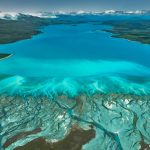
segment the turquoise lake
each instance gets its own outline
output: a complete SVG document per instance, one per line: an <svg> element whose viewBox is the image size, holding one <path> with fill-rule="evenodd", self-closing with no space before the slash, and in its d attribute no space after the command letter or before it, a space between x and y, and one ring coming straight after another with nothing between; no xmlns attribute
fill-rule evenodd
<svg viewBox="0 0 150 150"><path fill-rule="evenodd" d="M38 142L38 138L45 141L47 149L53 149L55 145L63 143L71 144L73 149L94 150L141 150L150 148L150 52L150 45L118 38L113 38L110 33L103 31L111 26L100 25L103 20L140 19L149 19L150 16L129 16L102 15L98 16L93 15L77 16L66 16L60 15L56 19L72 21L75 23L69 23L45 26L40 29L43 33L35 36L30 39L19 41L15 43L0 45L0 52L13 54L7 59L0 60L0 149L12 150L24 146L28 144L32 147L32 140L34 145L41 146L44 144ZM89 130L93 130L91 139L89 138L90 132L83 134ZM79 146L80 140L83 140L82 147ZM88 138L87 144L83 139ZM66 146L61 148L67 150Z"/></svg>
<svg viewBox="0 0 150 150"><path fill-rule="evenodd" d="M9 78L4 80L0 83L4 87L6 83L6 90L9 87L16 85L20 89L32 91L33 85L39 84L38 90L44 87L44 90L53 88L62 91L62 89L66 89L72 93L76 94L84 83L86 87L82 87L82 90L90 87L95 90L116 92L115 90L122 86L126 87L125 89L121 89L124 93L126 88L129 93L130 89L132 92L139 89L145 94L149 93L149 89L150 63L149 59L150 53L150 45L118 38L113 38L110 33L104 32L103 30L111 27L100 24L103 20L133 18L128 16L93 16L87 16L91 20L84 23L74 24L50 25L41 29L43 33L33 37L33 38L10 44L0 45L0 52L11 53L13 56L0 62L0 74L6 74L13 75ZM72 18L78 20L76 21L86 18L77 16ZM13 83L9 86L7 85L8 81ZM117 88L112 87L116 83ZM66 19L63 15L63 19Z"/></svg>

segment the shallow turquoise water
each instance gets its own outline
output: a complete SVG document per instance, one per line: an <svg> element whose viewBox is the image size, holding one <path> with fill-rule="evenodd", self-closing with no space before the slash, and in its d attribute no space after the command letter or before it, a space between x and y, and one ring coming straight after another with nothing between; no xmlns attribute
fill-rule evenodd
<svg viewBox="0 0 150 150"><path fill-rule="evenodd" d="M14 54L10 58L0 61L0 105L0 114L1 118L0 125L0 149L2 149L5 142L20 133L24 133L40 127L42 129L40 133L19 138L10 145L6 150L11 150L16 147L21 146L39 137L43 137L50 141L55 141L63 139L70 130L76 124L84 129L88 129L91 124L96 132L96 137L87 144L82 147L85 150L97 150L101 149L114 150L132 150L143 149L146 145L149 149L150 133L149 111L150 105L150 63L149 59L150 53L150 45L146 45L136 42L116 38L112 38L110 33L103 32L102 29L109 27L107 26L97 25L101 20L131 18L128 16L121 17L117 16L90 16L91 21L96 19L95 23L87 21L87 23L79 24L75 26L69 25L51 25L42 29L43 33L30 39L10 44L0 45L0 52L6 52ZM72 17L68 16L69 18L77 20L84 18L76 17ZM1 76L1 74L8 74L11 76Z"/></svg>
<svg viewBox="0 0 150 150"><path fill-rule="evenodd" d="M91 83L98 86L96 89L100 91L106 91L103 89L101 89L101 81L105 82L107 83L103 83L105 87L110 86L111 82L108 84L108 78L112 81L112 85L117 82L119 87L125 86L129 85L127 89L131 89L132 85L135 89L127 92L132 92L136 90L144 91L143 94L147 94L150 90L146 90L149 88L150 63L149 59L150 53L150 45L143 44L136 42L116 38L112 38L110 33L105 32L102 30L110 27L99 24L104 18L102 17L98 17L94 23L89 21L85 23L74 25L51 25L42 29L43 33L37 36L35 36L31 39L25 40L10 44L0 45L0 52L6 52L14 54L11 58L4 60L0 62L0 73L14 75L10 79L6 79L2 83L3 85L5 81L8 88L7 81L12 80L14 87L14 83L18 87L17 82L21 80L19 84L19 88L24 90L24 84L32 91L33 86L28 86L29 80L31 83L36 81L35 85L38 84L42 84L48 81L49 85L46 86L48 90L53 86L60 87L66 91L67 88L70 92L70 87L73 87L75 93L81 89L75 85L81 86L79 81L83 78L86 80L86 86L84 87L86 90ZM144 82L141 82L133 80L133 76L134 77L144 78ZM55 77L56 83L51 81ZM81 18L75 17L76 21ZM114 20L119 17L113 17ZM103 81L105 76L107 80ZM106 16L104 20L108 20ZM124 92L126 90L120 90Z"/></svg>

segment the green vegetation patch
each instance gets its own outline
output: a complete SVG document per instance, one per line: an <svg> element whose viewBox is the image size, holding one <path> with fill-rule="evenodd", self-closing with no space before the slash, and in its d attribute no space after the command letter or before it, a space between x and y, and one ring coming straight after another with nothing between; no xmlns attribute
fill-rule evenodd
<svg viewBox="0 0 150 150"><path fill-rule="evenodd" d="M0 19L0 44L5 44L14 42L25 39L29 39L30 38L34 35L36 35L40 33L39 29L41 26L48 25L49 23L49 19L45 19L31 16L22 15L17 19L19 20L6 20Z"/></svg>
<svg viewBox="0 0 150 150"><path fill-rule="evenodd" d="M140 42L146 44L150 44L150 20L114 20L116 21L112 20L114 21L106 21L102 23L108 25L114 26L113 27L112 29L104 30L111 33L114 35L112 37L128 39L129 40Z"/></svg>

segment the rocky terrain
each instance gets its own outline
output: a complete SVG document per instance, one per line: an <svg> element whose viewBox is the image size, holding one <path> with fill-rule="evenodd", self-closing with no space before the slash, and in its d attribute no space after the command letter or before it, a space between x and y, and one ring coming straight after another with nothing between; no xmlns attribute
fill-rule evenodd
<svg viewBox="0 0 150 150"><path fill-rule="evenodd" d="M141 150L150 148L150 128L149 119L150 113L149 109L150 105L150 96L142 96L118 94L96 94L89 96L82 94L76 97L72 98L65 95L61 95L54 98L42 96L41 97L27 96L8 96L4 94L0 96L0 128L1 134L0 138L1 144L1 149L10 150L16 149L17 150L33 150L40 142L41 148L45 146L45 149L54 149L61 150L65 149L66 144L71 140L74 141L69 150L78 150L82 149L89 150L93 149L97 150L100 148L103 150L109 149L120 150L139 149ZM59 145L63 145L61 149ZM81 138L81 140L77 140Z"/></svg>

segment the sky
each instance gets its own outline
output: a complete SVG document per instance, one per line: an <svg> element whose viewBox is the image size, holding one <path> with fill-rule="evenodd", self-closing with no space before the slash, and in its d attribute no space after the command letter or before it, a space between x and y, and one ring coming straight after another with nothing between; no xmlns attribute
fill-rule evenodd
<svg viewBox="0 0 150 150"><path fill-rule="evenodd" d="M150 10L150 0L0 0L0 11L7 11L24 12L28 11L32 12L39 11L76 11L80 10L89 11L110 10L112 9L115 10Z"/></svg>

